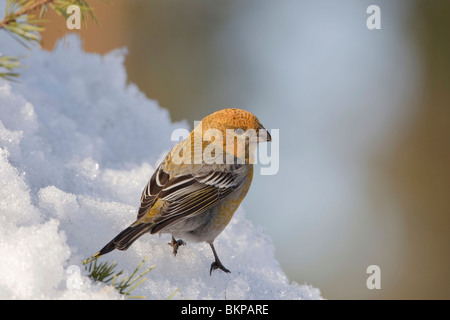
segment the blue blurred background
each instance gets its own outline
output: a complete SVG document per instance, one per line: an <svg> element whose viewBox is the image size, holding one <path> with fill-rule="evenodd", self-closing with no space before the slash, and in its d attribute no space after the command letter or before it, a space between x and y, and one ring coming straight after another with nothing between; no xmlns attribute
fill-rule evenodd
<svg viewBox="0 0 450 320"><path fill-rule="evenodd" d="M280 169L274 176L255 176L253 185L243 205L247 218L260 227L273 239L276 257L292 281L311 284L321 289L323 296L330 299L450 299L450 103L450 2L443 0L364 1L298 0L112 0L109 5L99 1L90 1L102 26L91 24L80 31L86 51L104 53L118 47L128 47L126 65L130 82L135 83L150 98L169 110L173 120L187 119L190 124L223 107L241 107L256 114L267 129L280 129ZM41 42L45 49L51 50L56 40L68 32L62 19L48 14L50 22ZM381 10L381 30L369 30L366 25L368 5L377 4ZM381 290L368 290L366 268L374 264L381 267Z"/></svg>

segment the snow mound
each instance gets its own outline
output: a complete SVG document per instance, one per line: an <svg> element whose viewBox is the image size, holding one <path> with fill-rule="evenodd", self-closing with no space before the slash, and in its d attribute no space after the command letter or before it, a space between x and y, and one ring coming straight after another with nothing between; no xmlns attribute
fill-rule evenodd
<svg viewBox="0 0 450 320"><path fill-rule="evenodd" d="M31 67L21 70L20 83L10 83L0 79L0 257L0 299L120 299L124 297L109 286L90 280L81 261L98 250L124 228L134 221L141 192L159 161L172 148L171 133L175 128L188 128L187 123L172 123L167 111L141 93L135 85L126 83L126 73L123 62L127 50L116 50L104 56L83 52L77 35L61 39L53 52L34 50L23 62ZM321 299L320 291L310 286L290 283L274 256L274 248L269 238L245 218L240 208L226 230L217 238L215 245L223 263L232 271L229 275L216 270L210 277L209 270L213 257L209 245L189 243L181 248L175 258L168 244L170 236L143 236L126 252L111 252L99 261L117 261L118 268L130 273L145 256L150 257L144 266L157 265L147 276L147 280L132 293L145 296L149 299L164 299L176 292L171 299ZM28 53L3 33L0 37L3 54L23 56Z"/></svg>

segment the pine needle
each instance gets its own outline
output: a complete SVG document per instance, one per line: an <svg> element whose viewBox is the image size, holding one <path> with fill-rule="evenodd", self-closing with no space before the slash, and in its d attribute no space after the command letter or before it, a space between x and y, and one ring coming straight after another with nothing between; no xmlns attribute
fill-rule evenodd
<svg viewBox="0 0 450 320"><path fill-rule="evenodd" d="M143 283L147 279L143 276L156 267L156 264L147 269L137 276L136 275L148 258L149 257L145 257L134 270L129 277L125 277L119 281L119 277L123 275L123 270L116 272L117 263L115 261L111 263L106 261L104 262L98 263L98 257L96 257L85 264L85 269L90 273L89 277L95 281L99 281L112 286L122 294L130 298L145 298L145 296L131 296L130 293Z"/></svg>
<svg viewBox="0 0 450 320"><path fill-rule="evenodd" d="M175 290L170 296L165 299L168 300L172 299L175 295L176 294L180 291L180 288L179 288Z"/></svg>

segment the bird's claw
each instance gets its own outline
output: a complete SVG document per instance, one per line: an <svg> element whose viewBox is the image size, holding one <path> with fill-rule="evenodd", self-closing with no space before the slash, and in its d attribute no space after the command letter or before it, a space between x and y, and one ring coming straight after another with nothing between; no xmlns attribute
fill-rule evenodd
<svg viewBox="0 0 450 320"><path fill-rule="evenodd" d="M176 256L179 246L183 245L187 245L186 244L183 240L179 239L180 240L174 240L176 239L172 238L172 241L167 244L170 245L171 245L173 249L173 253L175 257Z"/></svg>
<svg viewBox="0 0 450 320"><path fill-rule="evenodd" d="M217 269L220 269L226 273L230 273L230 271L222 265L222 263L215 261L211 264L210 273L211 276L212 274L212 272Z"/></svg>

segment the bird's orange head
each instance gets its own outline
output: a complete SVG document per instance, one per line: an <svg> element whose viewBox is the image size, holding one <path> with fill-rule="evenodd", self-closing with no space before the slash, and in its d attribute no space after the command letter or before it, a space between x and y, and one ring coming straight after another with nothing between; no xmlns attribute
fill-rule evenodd
<svg viewBox="0 0 450 320"><path fill-rule="evenodd" d="M220 130L224 136L232 131L235 131L237 135L245 133L249 130L253 130L256 132L259 142L271 141L271 136L261 123L256 116L246 110L234 108L229 108L220 110L209 115L202 120L202 130L205 132L210 129ZM265 139L263 139L262 135L266 135Z"/></svg>
<svg viewBox="0 0 450 320"><path fill-rule="evenodd" d="M249 112L241 109L233 108L227 108L213 113L204 118L199 125L195 128L191 134L192 141L201 139L201 144L192 143L192 151L197 146L201 146L203 151L208 147L218 147L235 157L245 159L245 163L252 163L249 159L254 153L257 143L271 141L271 136L261 123L256 116Z"/></svg>

